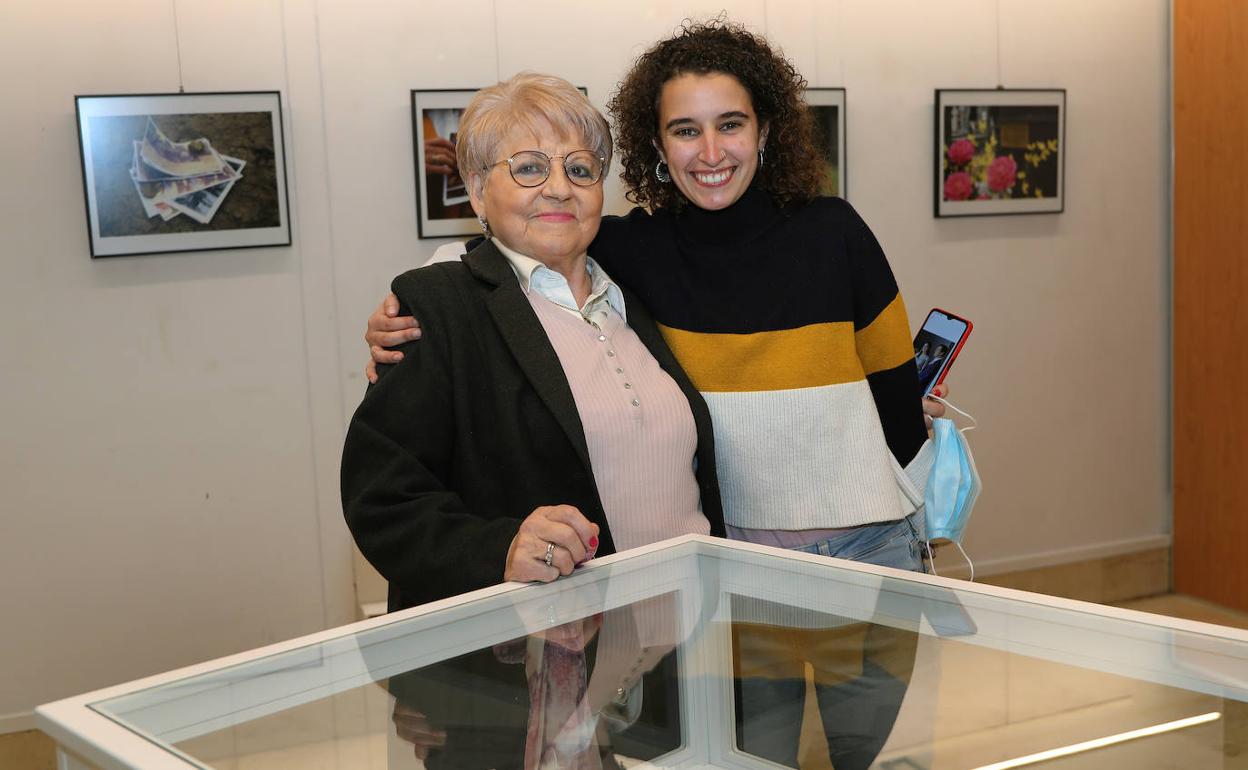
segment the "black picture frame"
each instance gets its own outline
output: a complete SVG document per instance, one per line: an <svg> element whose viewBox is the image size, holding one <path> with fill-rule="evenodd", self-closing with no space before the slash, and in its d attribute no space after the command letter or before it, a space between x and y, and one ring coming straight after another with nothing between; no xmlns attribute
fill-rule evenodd
<svg viewBox="0 0 1248 770"><path fill-rule="evenodd" d="M446 140L454 144L460 116L479 88L465 89L412 89L410 93L417 223L419 239L478 236L482 228L470 206L466 183L455 168L450 171L428 171L426 149L432 150L431 142ZM586 87L576 86L582 93L588 95ZM443 146L439 150L445 152L453 149Z"/></svg>
<svg viewBox="0 0 1248 770"><path fill-rule="evenodd" d="M460 115L478 89L411 89L411 110L418 235L420 239L475 236L481 234L481 228L469 203L465 180L460 178L457 169L449 173L427 171L426 148L440 139L454 144Z"/></svg>
<svg viewBox="0 0 1248 770"><path fill-rule="evenodd" d="M95 258L292 245L281 98L279 91L220 92L88 95L74 96L90 253Z"/></svg>
<svg viewBox="0 0 1248 770"><path fill-rule="evenodd" d="M951 217L1062 213L1064 208L1066 141L1066 89L999 89L939 89L935 90L934 163L934 217Z"/></svg>
<svg viewBox="0 0 1248 770"><path fill-rule="evenodd" d="M847 164L847 93L845 88L812 88L805 89L805 101L815 123L815 141L826 164L827 169L820 190L820 195L847 198L848 183Z"/></svg>

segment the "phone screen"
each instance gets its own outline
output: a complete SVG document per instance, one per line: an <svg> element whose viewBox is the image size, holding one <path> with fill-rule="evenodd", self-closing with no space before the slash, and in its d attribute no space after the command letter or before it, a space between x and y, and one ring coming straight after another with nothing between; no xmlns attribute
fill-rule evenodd
<svg viewBox="0 0 1248 770"><path fill-rule="evenodd" d="M914 340L915 360L922 394L926 396L936 384L940 383L956 357L971 329L971 322L940 309L932 309Z"/></svg>

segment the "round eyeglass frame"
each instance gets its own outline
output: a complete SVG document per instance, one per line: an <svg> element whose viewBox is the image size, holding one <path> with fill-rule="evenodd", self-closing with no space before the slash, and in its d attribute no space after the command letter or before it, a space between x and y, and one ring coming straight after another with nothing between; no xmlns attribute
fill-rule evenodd
<svg viewBox="0 0 1248 770"><path fill-rule="evenodd" d="M581 187L591 187L601 181L606 172L606 158L595 154L592 150L583 149L574 151L562 155L550 156L538 150L525 150L517 152L505 159L497 161L488 168L507 163L509 175L517 185L527 188L533 188L545 184L549 179L554 159L562 159L565 176L571 184ZM531 154L547 159L547 173L541 180L531 184L525 184L515 177L513 162L519 156ZM567 163L569 157L580 153L586 153L600 162L600 169L597 177L587 182L582 182L568 172Z"/></svg>

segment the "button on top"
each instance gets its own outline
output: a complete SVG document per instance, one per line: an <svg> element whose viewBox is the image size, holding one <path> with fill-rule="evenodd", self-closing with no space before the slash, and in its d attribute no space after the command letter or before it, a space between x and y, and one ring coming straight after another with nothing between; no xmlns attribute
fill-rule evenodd
<svg viewBox="0 0 1248 770"><path fill-rule="evenodd" d="M605 342L607 338L603 335L599 335L597 340Z"/></svg>
<svg viewBox="0 0 1248 770"><path fill-rule="evenodd" d="M639 400L635 398L631 400L631 402L633 406L639 406Z"/></svg>
<svg viewBox="0 0 1248 770"><path fill-rule="evenodd" d="M614 357L616 353L612 350L608 350L607 353L608 357Z"/></svg>

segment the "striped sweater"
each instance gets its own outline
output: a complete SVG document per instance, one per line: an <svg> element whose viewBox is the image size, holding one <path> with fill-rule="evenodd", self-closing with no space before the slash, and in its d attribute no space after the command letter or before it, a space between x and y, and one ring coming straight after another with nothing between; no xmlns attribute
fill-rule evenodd
<svg viewBox="0 0 1248 770"><path fill-rule="evenodd" d="M906 310L882 249L860 216L842 199L826 198L783 210L753 187L735 205L715 213L692 208L680 213L635 211L624 217L606 217L590 252L618 281L634 290L650 308L669 345L710 408L716 432L716 454L726 523L740 528L797 530L845 527L897 519L915 510L898 488L896 463L910 464L926 439ZM907 468L919 480L925 472Z"/></svg>

